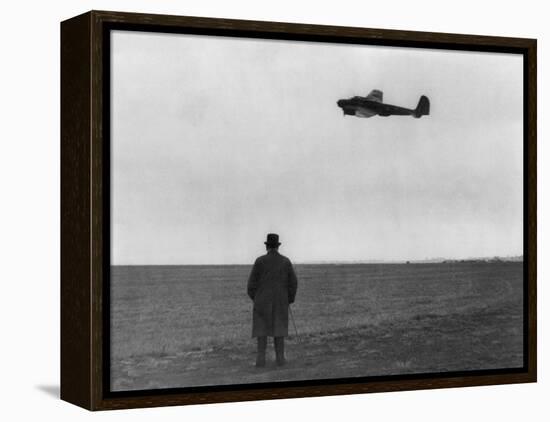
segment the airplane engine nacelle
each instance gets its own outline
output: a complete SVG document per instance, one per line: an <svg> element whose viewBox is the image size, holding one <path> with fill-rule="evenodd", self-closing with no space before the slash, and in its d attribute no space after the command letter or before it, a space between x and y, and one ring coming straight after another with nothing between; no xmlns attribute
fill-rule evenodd
<svg viewBox="0 0 550 422"><path fill-rule="evenodd" d="M344 115L355 115L355 110L351 108L343 108L343 111Z"/></svg>

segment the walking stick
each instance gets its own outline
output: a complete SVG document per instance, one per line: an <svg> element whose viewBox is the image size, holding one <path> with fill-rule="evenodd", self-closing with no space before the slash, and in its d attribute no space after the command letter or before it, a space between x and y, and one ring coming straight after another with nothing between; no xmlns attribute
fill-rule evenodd
<svg viewBox="0 0 550 422"><path fill-rule="evenodd" d="M292 322L295 330L297 341L299 343L301 343L300 338L298 334L297 328L295 322L292 310L290 304L289 306L289 310L291 317Z"/></svg>

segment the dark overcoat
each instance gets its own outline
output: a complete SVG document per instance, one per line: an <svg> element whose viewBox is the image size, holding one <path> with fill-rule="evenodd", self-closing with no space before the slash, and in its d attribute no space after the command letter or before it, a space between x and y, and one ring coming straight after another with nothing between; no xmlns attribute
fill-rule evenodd
<svg viewBox="0 0 550 422"><path fill-rule="evenodd" d="M251 271L247 287L248 296L253 300L253 316L252 337L267 336L279 337L288 335L288 310L289 304L294 302L297 290L297 279L291 261L286 257L271 249L267 254L257 258Z"/></svg>

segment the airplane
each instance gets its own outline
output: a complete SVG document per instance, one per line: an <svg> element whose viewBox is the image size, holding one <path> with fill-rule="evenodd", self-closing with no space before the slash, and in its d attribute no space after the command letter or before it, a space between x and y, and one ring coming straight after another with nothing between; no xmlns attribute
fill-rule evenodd
<svg viewBox="0 0 550 422"><path fill-rule="evenodd" d="M368 118L377 115L385 117L392 115L410 115L416 118L426 115L429 115L430 105L429 99L423 95L420 98L416 109L411 109L383 103L383 92L377 89L373 89L366 97L356 96L349 99L341 99L337 101L338 107L342 108L344 115L354 115L358 117Z"/></svg>

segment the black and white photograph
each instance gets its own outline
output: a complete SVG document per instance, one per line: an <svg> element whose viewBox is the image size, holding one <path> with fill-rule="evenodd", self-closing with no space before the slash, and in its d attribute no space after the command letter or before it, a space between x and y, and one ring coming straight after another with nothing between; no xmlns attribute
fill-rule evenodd
<svg viewBox="0 0 550 422"><path fill-rule="evenodd" d="M5 3L2 31L2 266L2 421L144 421L333 422L345 418L385 422L547 422L550 366L545 364L550 318L548 274L550 183L548 136L550 29L543 1L446 3L430 0L380 2L281 0L272 3L247 0L77 0L50 2L26 0Z"/></svg>
<svg viewBox="0 0 550 422"><path fill-rule="evenodd" d="M418 374L461 373L486 370L521 368L524 364L523 56L519 54L117 30L110 32L110 380L111 391L124 391Z"/></svg>

